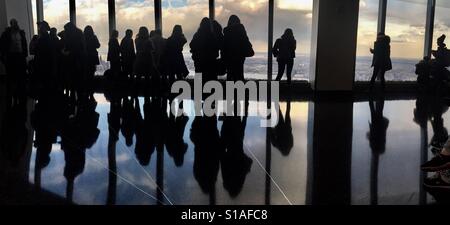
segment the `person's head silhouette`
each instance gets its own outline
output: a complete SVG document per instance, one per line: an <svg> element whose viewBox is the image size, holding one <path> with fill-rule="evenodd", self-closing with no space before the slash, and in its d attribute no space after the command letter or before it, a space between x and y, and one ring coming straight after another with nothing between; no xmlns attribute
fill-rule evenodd
<svg viewBox="0 0 450 225"><path fill-rule="evenodd" d="M41 21L37 23L39 31L41 34L46 33L50 30L50 26L49 25L46 21Z"/></svg>
<svg viewBox="0 0 450 225"><path fill-rule="evenodd" d="M11 19L10 22L11 29L12 28L17 30L20 29L18 23L19 22L15 19Z"/></svg>
<svg viewBox="0 0 450 225"><path fill-rule="evenodd" d="M149 32L147 28L143 26L144 27L140 27L139 30L138 35L137 33L137 38L141 38L144 39L149 38Z"/></svg>
<svg viewBox="0 0 450 225"><path fill-rule="evenodd" d="M286 29L282 37L285 38L290 39L294 38L293 31L293 30L289 28L287 29Z"/></svg>
<svg viewBox="0 0 450 225"><path fill-rule="evenodd" d="M113 39L117 39L119 36L119 32L117 30L113 30L111 33L111 34L110 38Z"/></svg>
<svg viewBox="0 0 450 225"><path fill-rule="evenodd" d="M228 21L228 26L231 26L241 24L241 22L238 16L234 15L231 15Z"/></svg>
<svg viewBox="0 0 450 225"><path fill-rule="evenodd" d="M132 38L133 32L131 29L127 29L125 33L125 36L128 38Z"/></svg>
<svg viewBox="0 0 450 225"><path fill-rule="evenodd" d="M53 26L50 30L50 35L53 37L57 37L57 29L54 27Z"/></svg>
<svg viewBox="0 0 450 225"><path fill-rule="evenodd" d="M180 25L176 25L173 27L172 36L181 36L183 33L182 26Z"/></svg>
<svg viewBox="0 0 450 225"><path fill-rule="evenodd" d="M84 35L89 37L94 36L94 32L92 26L89 25L85 27L84 31Z"/></svg>

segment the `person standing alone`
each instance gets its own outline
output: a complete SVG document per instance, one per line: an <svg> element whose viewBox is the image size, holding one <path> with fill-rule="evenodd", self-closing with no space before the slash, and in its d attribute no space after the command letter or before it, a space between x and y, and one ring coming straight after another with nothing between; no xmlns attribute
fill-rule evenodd
<svg viewBox="0 0 450 225"><path fill-rule="evenodd" d="M277 58L278 66L278 74L276 78L277 81L280 81L283 75L286 69L286 73L288 84L292 83L291 82L291 76L294 63L295 54L296 46L296 40L294 37L292 29L286 29L284 33L281 38L277 39L273 48L273 55Z"/></svg>

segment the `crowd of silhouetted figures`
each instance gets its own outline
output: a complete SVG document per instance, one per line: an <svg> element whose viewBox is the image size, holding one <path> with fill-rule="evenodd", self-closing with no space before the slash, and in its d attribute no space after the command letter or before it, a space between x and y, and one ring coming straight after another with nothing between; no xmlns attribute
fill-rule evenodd
<svg viewBox="0 0 450 225"><path fill-rule="evenodd" d="M10 26L2 34L0 42L0 56L6 68L8 83L8 93L13 94L24 90L25 81L30 80L34 91L52 88L60 90L75 100L92 97L94 78L99 61L99 55L98 50L101 45L92 27L87 25L82 32L73 22L66 23L63 30L58 32L56 28L52 28L46 21L38 22L38 34L34 35L28 46L24 31L19 28L17 20L11 19ZM111 67L103 75L116 86L125 83L136 85L143 82L147 88L155 95L167 90L174 81L185 79L189 74L183 55L183 50L188 41L185 37L181 25L175 25L169 38L163 38L161 30L150 31L145 27L140 27L134 39L132 30L126 30L123 39L119 42L119 32L115 30L111 31L108 47L107 60ZM227 80L237 81L244 80L244 63L246 58L252 57L255 53L244 26L236 15L231 15L227 25L224 29L217 21L204 17L189 44L196 73L202 75L204 81L215 80L220 76L226 76ZM296 42L291 29L286 29L285 34L276 41L273 52L279 63L279 73L276 79L280 80L285 70L290 83L295 54ZM31 60L27 63L28 54L32 55Z"/></svg>

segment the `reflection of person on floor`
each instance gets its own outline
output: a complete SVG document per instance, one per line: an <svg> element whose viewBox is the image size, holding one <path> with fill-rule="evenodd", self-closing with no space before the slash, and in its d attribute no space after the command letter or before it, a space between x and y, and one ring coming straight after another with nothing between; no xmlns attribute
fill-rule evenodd
<svg viewBox="0 0 450 225"><path fill-rule="evenodd" d="M31 115L31 124L35 131L35 139L34 144L36 148L35 181L36 187L40 187L40 171L50 163L50 154L52 150L52 146L57 140L58 131L60 128L64 113L65 105L63 93L56 93L52 91L46 91L41 94L38 102L35 106L35 108Z"/></svg>
<svg viewBox="0 0 450 225"><path fill-rule="evenodd" d="M176 166L179 167L183 165L185 152L187 152L188 146L184 141L184 134L185 128L189 119L183 115L176 117L170 112L168 123L168 133L166 141L166 148L168 153L173 159Z"/></svg>
<svg viewBox="0 0 450 225"><path fill-rule="evenodd" d="M231 197L237 197L241 191L247 175L250 172L252 161L244 152L244 140L247 117L228 117L224 117L221 133L221 139L225 148L225 150L221 159L221 164L223 184L224 188L228 191Z"/></svg>
<svg viewBox="0 0 450 225"><path fill-rule="evenodd" d="M194 176L203 192L210 195L210 204L215 204L215 185L217 178L219 169L220 157L223 151L217 126L217 117L195 117L191 129L190 137L195 147L194 150L195 153L193 166Z"/></svg>
<svg viewBox="0 0 450 225"><path fill-rule="evenodd" d="M388 128L389 120L383 116L384 104L384 96L378 96L375 103L374 100L371 96L369 103L371 115L370 130L367 134L367 139L368 137L370 143L370 147L372 151L371 172L371 192L370 196L372 205L378 205L378 172L379 156L385 152L386 144L386 133Z"/></svg>
<svg viewBox="0 0 450 225"><path fill-rule="evenodd" d="M444 126L444 120L442 116L448 109L448 107L443 105L441 102L442 98L432 98L431 101L431 115L430 120L433 130L434 134L431 140L431 145L433 152L439 152L442 148L447 140L448 138L448 132L446 128Z"/></svg>
<svg viewBox="0 0 450 225"><path fill-rule="evenodd" d="M150 115L147 110L144 110L144 117L142 117L140 107L139 100L137 100L136 106L136 112L138 112L137 116L136 129L136 138L135 153L138 160L141 165L146 166L150 163L151 156L155 150L155 145L151 131L151 126ZM149 108L146 105L150 104L150 100L146 98L144 108Z"/></svg>
<svg viewBox="0 0 450 225"><path fill-rule="evenodd" d="M66 193L67 200L71 203L73 194L73 187L75 178L83 172L85 164L85 158L86 150L92 147L96 142L100 132L97 127L99 119L99 115L95 110L98 103L92 100L85 105L80 105L76 116L72 118L67 118L62 128L61 133L62 140L61 141L61 147L64 152L66 164L65 163L64 174L68 182Z"/></svg>
<svg viewBox="0 0 450 225"><path fill-rule="evenodd" d="M450 168L450 141L447 130L444 126L444 122L442 117L443 113L447 112L448 107L443 106L441 102L442 98L433 98L431 101L431 122L435 133L431 143L433 153L435 154L435 157L421 166L422 170L426 172L437 172L446 170Z"/></svg>
<svg viewBox="0 0 450 225"><path fill-rule="evenodd" d="M27 118L27 100L21 97L14 100L13 103L6 108L5 116L3 121L1 134L2 146L0 148L2 150L1 154L7 158L14 166L19 163L20 160L24 155L26 151L26 146L28 141L28 137L30 134L26 124ZM12 99L12 96L8 96L8 101Z"/></svg>
<svg viewBox="0 0 450 225"><path fill-rule="evenodd" d="M121 132L125 139L126 144L129 148L133 143L133 138L135 134L137 123L138 114L136 105L138 101L137 97L135 98L130 99L129 97L124 97L123 100L122 113L121 111L122 120L121 127L120 125Z"/></svg>
<svg viewBox="0 0 450 225"><path fill-rule="evenodd" d="M274 128L270 128L271 136L271 140L274 147L275 147L285 156L289 155L290 152L293 146L293 138L291 120L290 116L291 104L290 100L288 100L287 105L285 118L283 118L283 115L280 108L279 115L279 119L278 123Z"/></svg>

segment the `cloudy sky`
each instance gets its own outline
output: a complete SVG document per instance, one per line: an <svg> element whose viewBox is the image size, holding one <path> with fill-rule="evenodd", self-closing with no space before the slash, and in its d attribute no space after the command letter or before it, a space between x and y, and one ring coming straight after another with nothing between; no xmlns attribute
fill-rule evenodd
<svg viewBox="0 0 450 225"><path fill-rule="evenodd" d="M386 31L392 38L392 53L393 57L410 58L420 58L423 53L424 31L426 8L426 0L388 0L388 14ZM267 23L268 19L267 0L216 0L216 18L224 26L229 16L234 13L239 16L246 27L250 38L258 52L265 52L267 48ZM293 29L299 45L298 53L308 54L310 48L312 0L275 0L276 4L275 15L275 38L281 35L285 28L289 27ZM163 32L165 36L170 35L172 28L176 23L182 25L187 38L190 39L197 28L201 18L208 16L208 0L163 0ZM122 36L125 29L130 28L136 32L141 25L145 25L150 29L154 29L153 0L116 0L117 27ZM77 0L77 25L82 28L88 24L92 25L103 45L100 52L105 52L108 38L108 25L107 0ZM360 0L360 9L357 54L361 56L370 54L368 50L373 43L376 32L378 0ZM62 0L44 0L44 17L51 25L61 29L64 23L69 20L68 7L68 1ZM436 10L435 35L447 33L450 25L450 0L437 0L438 6Z"/></svg>

